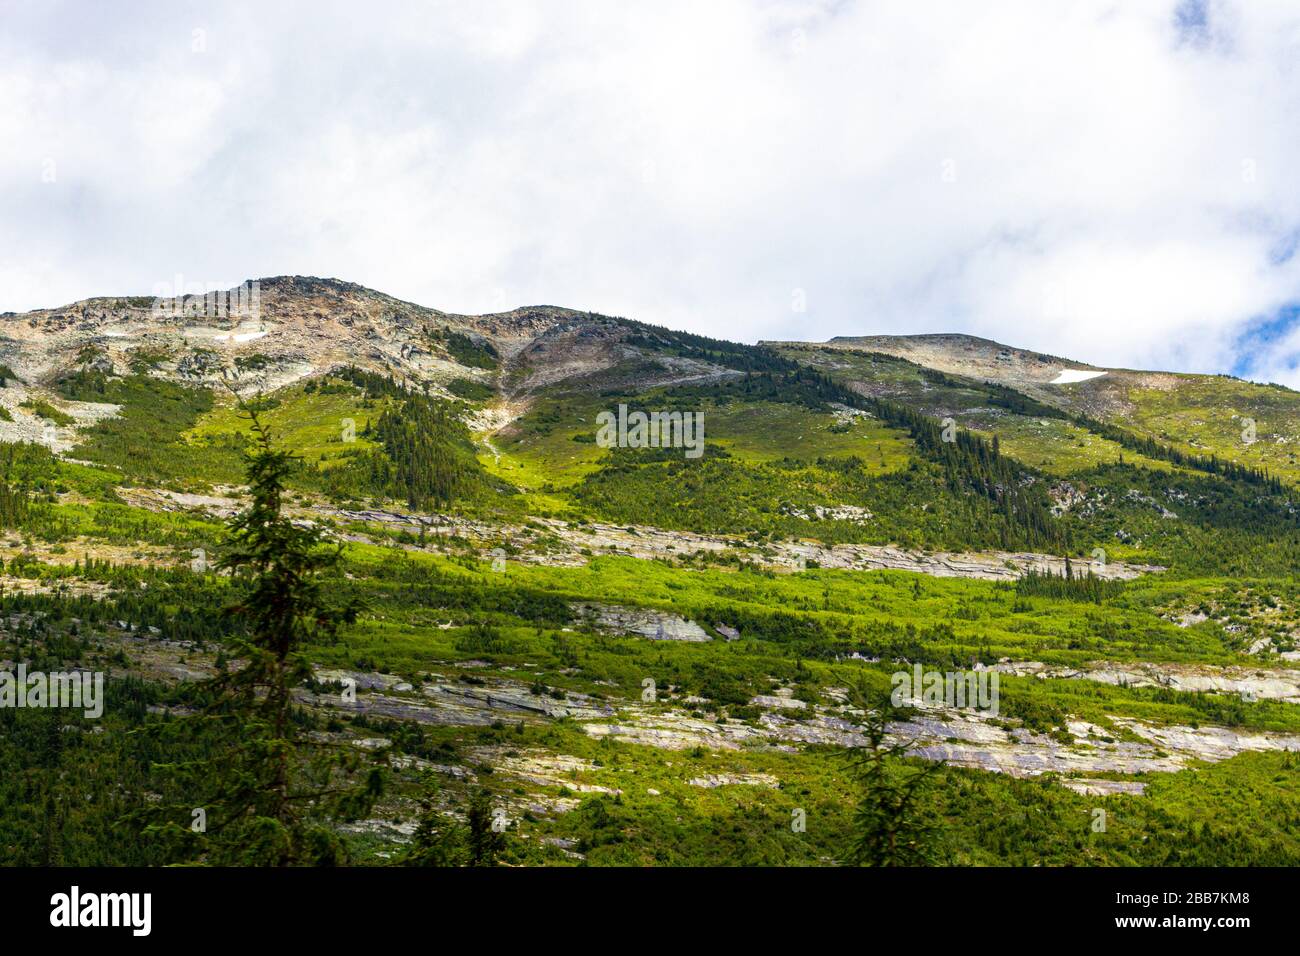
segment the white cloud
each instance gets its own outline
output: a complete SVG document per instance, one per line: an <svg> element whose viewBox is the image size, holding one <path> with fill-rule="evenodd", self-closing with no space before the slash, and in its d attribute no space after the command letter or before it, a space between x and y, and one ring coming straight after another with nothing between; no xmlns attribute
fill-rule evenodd
<svg viewBox="0 0 1300 956"><path fill-rule="evenodd" d="M157 4L130 18L24 5L6 16L0 65L0 309L20 310L100 294L145 292L179 273L201 282L285 273L335 275L447 310L478 311L532 303L569 304L744 340L960 329L1096 363L1227 370L1243 326L1300 297L1300 262L1276 254L1300 226L1300 183L1292 167L1300 146L1300 9L1283 2L1208 2L1204 18L1176 16L1175 2L743 2L367 4L317 3L302 7ZM1261 355L1253 365L1289 376L1286 358ZM807 312L791 309L796 289L806 296Z"/></svg>

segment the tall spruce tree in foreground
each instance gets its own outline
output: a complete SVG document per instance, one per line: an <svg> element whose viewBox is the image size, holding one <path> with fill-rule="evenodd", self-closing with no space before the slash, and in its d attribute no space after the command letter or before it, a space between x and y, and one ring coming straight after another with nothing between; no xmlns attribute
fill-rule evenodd
<svg viewBox="0 0 1300 956"><path fill-rule="evenodd" d="M861 789L861 796L853 817L853 839L846 855L847 862L862 866L919 866L936 864L941 859L936 837L940 830L933 807L928 810L921 803L932 777L942 766L941 762L916 763L905 756L912 742L905 740L887 742L889 721L895 716L888 694L872 695L862 684L852 688L855 700L867 714L860 728L867 741L863 747L850 750L846 756L851 772Z"/></svg>
<svg viewBox="0 0 1300 956"><path fill-rule="evenodd" d="M366 812L383 787L380 767L366 767L356 748L308 739L294 707L293 690L312 676L304 645L333 639L340 624L356 619L356 607L330 607L322 592L321 576L339 564L341 547L327 547L319 526L291 520L283 511L286 481L299 463L295 455L277 449L254 407L240 403L256 438L245 465L251 503L228 522L228 551L218 567L229 572L240 597L227 610L242 626L226 639L222 661L232 661L197 690L202 707L195 715L165 725L165 738L202 741L197 759L159 766L168 781L166 804L158 808L166 820L149 828L171 843L174 857L215 864L262 865L326 864L340 861L341 848L328 819L353 819Z"/></svg>

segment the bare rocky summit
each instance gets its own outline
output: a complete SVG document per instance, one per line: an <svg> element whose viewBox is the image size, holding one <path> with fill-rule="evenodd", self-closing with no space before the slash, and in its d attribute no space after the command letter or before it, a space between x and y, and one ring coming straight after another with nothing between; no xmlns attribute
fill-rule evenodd
<svg viewBox="0 0 1300 956"><path fill-rule="evenodd" d="M517 416L537 391L559 385L607 388L634 382L640 387L714 379L739 373L704 361L673 355L654 347L653 330L627 320L546 305L484 315L461 315L413 304L350 282L312 277L282 276L255 280L219 296L160 300L149 296L94 298L55 308L0 315L0 365L7 366L9 388L0 392L0 401L13 421L0 421L0 440L37 441L61 451L75 443L75 428L115 413L115 407L65 401L50 388L61 376L87 369L117 374L142 373L181 382L230 385L242 393L268 392L349 364L427 387L440 395L451 382L469 378L494 388ZM21 406L32 398L46 400L78 423L56 427Z"/></svg>

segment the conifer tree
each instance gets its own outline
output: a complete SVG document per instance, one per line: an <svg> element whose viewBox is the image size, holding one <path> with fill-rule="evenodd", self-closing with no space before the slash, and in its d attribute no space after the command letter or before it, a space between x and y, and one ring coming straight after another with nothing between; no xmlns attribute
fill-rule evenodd
<svg viewBox="0 0 1300 956"><path fill-rule="evenodd" d="M173 817L148 828L172 844L174 856L216 864L277 865L338 862L342 852L326 821L332 817L351 819L366 811L382 788L380 768L363 768L355 749L308 741L295 711L293 691L312 675L304 646L332 639L340 625L356 618L356 606L332 607L325 599L320 578L340 561L340 547L328 547L318 525L294 521L283 511L285 483L298 463L294 455L277 449L253 406L241 404L256 439L246 464L251 503L228 521L229 549L220 564L242 596L226 610L242 626L227 637L222 656L234 660L199 690L207 704L194 719L209 751L194 760L159 767L173 782L175 803L160 812L192 806L183 822ZM194 728L184 719L171 725L173 739ZM202 810L202 828L186 825L197 810Z"/></svg>
<svg viewBox="0 0 1300 956"><path fill-rule="evenodd" d="M936 840L938 822L928 815L920 803L931 777L943 766L941 762L912 763L905 757L911 741L887 742L888 726L893 708L887 695L872 695L861 684L853 688L854 700L868 713L860 729L866 739L865 746L848 750L847 757L851 771L862 791L853 819L853 840L846 855L847 862L861 866L916 866L937 863L939 855Z"/></svg>

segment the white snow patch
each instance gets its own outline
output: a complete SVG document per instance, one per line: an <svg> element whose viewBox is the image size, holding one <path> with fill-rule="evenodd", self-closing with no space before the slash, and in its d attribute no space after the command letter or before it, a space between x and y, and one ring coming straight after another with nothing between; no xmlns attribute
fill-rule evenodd
<svg viewBox="0 0 1300 956"><path fill-rule="evenodd" d="M1098 371L1078 369L1063 369L1050 384L1064 384L1081 382L1105 375L1108 372L1102 371Z"/></svg>
<svg viewBox="0 0 1300 956"><path fill-rule="evenodd" d="M256 322L251 325L244 323L234 329L222 329L205 326L194 326L186 329L182 332L187 339L204 339L220 343L242 343L259 339L268 334L272 330L256 328Z"/></svg>

